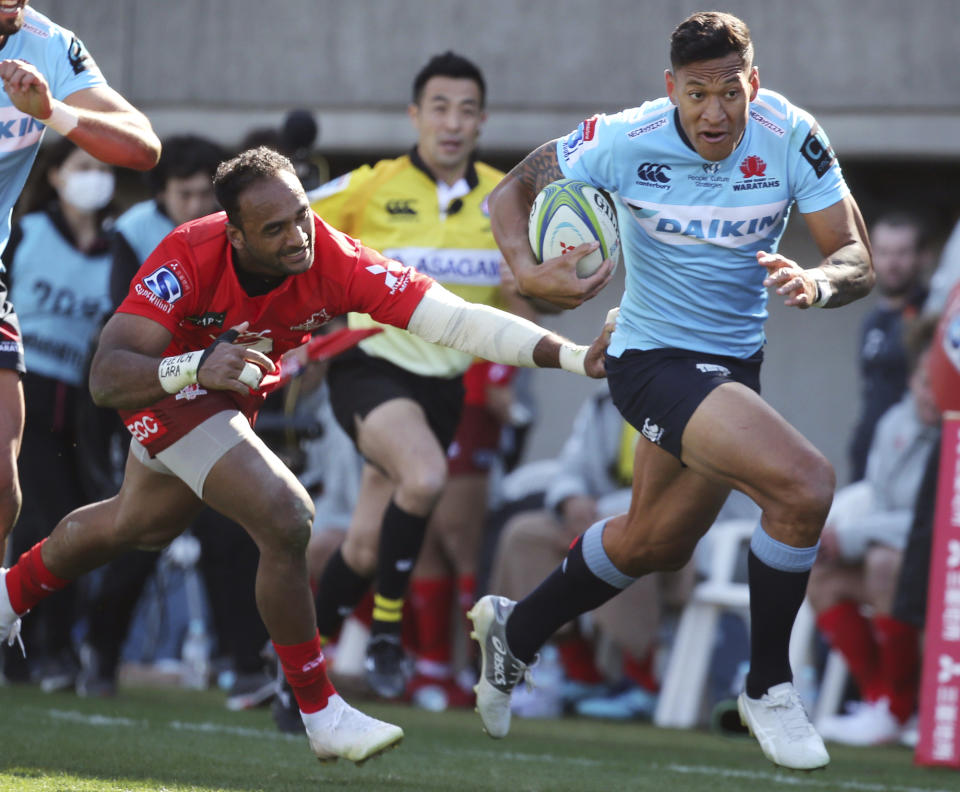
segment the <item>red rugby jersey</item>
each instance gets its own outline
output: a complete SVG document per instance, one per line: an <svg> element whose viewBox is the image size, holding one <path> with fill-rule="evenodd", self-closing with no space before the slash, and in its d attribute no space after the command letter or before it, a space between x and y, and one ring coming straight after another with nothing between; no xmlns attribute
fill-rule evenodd
<svg viewBox="0 0 960 792"><path fill-rule="evenodd" d="M238 340L263 353L276 363L284 352L305 342L312 332L337 316L353 311L372 315L378 321L405 329L413 312L434 280L383 256L330 226L314 213L315 237L313 266L304 273L288 276L278 288L253 298L241 288L234 270L234 253L225 233L226 215L222 212L181 225L165 238L140 268L117 312L134 314L155 320L174 334L165 356L203 349L228 328L248 320L248 331ZM133 434L155 454L186 433L180 425L186 412L212 414L211 405L203 409L202 402L223 403L226 396L252 420L266 396L253 391L246 397L225 391L207 393L196 384L143 410L119 411Z"/></svg>

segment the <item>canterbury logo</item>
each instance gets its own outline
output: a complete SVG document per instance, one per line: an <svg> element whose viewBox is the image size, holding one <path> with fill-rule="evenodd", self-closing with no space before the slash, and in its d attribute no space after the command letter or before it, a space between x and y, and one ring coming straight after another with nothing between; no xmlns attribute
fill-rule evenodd
<svg viewBox="0 0 960 792"><path fill-rule="evenodd" d="M389 215L416 215L418 211L412 206L414 199L399 199L386 202L386 209Z"/></svg>
<svg viewBox="0 0 960 792"><path fill-rule="evenodd" d="M664 171L671 170L670 166L656 163L645 162L638 167L637 172L637 176L639 180L644 182L665 184L669 182L670 178Z"/></svg>

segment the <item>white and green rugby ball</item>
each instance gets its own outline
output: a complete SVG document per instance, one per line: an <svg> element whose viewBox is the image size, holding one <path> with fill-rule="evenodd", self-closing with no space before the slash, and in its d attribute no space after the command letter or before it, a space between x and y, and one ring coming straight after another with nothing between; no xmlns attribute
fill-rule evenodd
<svg viewBox="0 0 960 792"><path fill-rule="evenodd" d="M562 178L547 185L537 196L531 209L528 226L530 245L539 263L555 258L586 242L598 240L601 247L581 258L577 265L577 273L580 278L586 278L595 273L605 259L610 258L617 264L621 255L617 216L612 202L604 192L585 182Z"/></svg>

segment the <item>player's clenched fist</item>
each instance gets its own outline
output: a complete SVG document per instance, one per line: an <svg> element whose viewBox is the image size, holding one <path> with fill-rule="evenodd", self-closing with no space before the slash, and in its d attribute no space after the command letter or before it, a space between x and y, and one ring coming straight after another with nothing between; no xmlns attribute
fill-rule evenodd
<svg viewBox="0 0 960 792"><path fill-rule="evenodd" d="M47 119L52 114L51 96L49 86L45 78L32 64L16 59L0 60L0 79L3 83L3 88L15 106L21 111L41 120Z"/></svg>

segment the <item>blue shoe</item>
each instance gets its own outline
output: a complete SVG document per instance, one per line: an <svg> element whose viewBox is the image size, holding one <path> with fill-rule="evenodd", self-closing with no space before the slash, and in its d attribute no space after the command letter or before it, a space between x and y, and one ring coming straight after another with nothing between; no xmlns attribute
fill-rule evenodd
<svg viewBox="0 0 960 792"><path fill-rule="evenodd" d="M638 686L634 686L618 694L588 698L583 699L576 704L574 709L577 714L584 717L618 720L648 719L652 717L657 701L657 695Z"/></svg>

